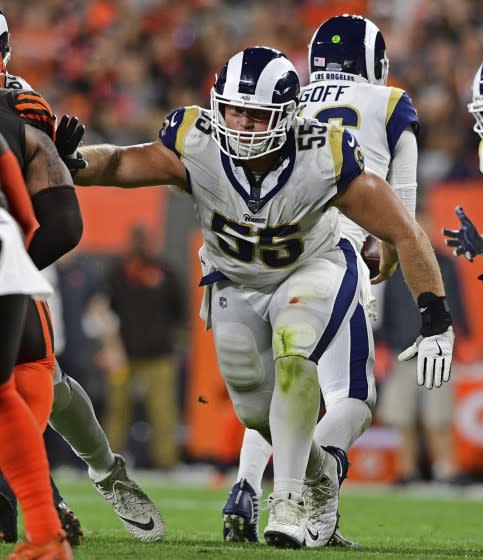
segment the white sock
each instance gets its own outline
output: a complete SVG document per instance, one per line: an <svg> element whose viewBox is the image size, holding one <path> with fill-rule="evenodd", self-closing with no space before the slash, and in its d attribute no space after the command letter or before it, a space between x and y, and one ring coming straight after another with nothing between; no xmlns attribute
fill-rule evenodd
<svg viewBox="0 0 483 560"><path fill-rule="evenodd" d="M274 482L274 487L272 495L279 498L298 499L302 494L303 486L301 485L299 480L286 479L284 480L278 480Z"/></svg>
<svg viewBox="0 0 483 560"><path fill-rule="evenodd" d="M272 437L274 478L274 487L284 484L289 485L289 490L301 494L309 454L320 405L320 393L317 375L316 364L306 359L299 357L287 357L276 360L276 377L270 412L270 428Z"/></svg>
<svg viewBox="0 0 483 560"><path fill-rule="evenodd" d="M64 376L63 380L54 386L54 403L49 422L52 428L60 434L69 444L75 453L93 470L101 477L109 472L115 462L115 458L110 448L107 438L96 417L90 398L78 382L68 376Z"/></svg>
<svg viewBox="0 0 483 560"><path fill-rule="evenodd" d="M312 480L316 480L320 478L322 474L323 469L325 466L327 459L327 454L314 440L311 447L305 475L306 478Z"/></svg>
<svg viewBox="0 0 483 560"><path fill-rule="evenodd" d="M329 445L341 448L347 452L356 440L370 425L372 418L372 414L368 405L359 399L345 398L333 403L319 422L315 429L314 440L320 445Z"/></svg>
<svg viewBox="0 0 483 560"><path fill-rule="evenodd" d="M261 486L264 471L272 453L272 446L255 430L246 428L245 430L242 447L240 453L239 467L237 481L244 477L255 491L261 496L262 491Z"/></svg>

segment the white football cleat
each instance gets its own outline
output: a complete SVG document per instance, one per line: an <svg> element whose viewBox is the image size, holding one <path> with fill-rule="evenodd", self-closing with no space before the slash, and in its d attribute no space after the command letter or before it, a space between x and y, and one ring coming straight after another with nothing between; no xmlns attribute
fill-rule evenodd
<svg viewBox="0 0 483 560"><path fill-rule="evenodd" d="M148 542L161 541L165 534L165 525L160 513L156 506L137 484L128 477L124 459L119 455L115 455L115 463L110 473L101 479L95 479L90 468L89 475L96 489L114 509L127 530L136 540Z"/></svg>
<svg viewBox="0 0 483 560"><path fill-rule="evenodd" d="M346 475L349 466L346 453L342 449L330 446L322 447L326 453L326 463L321 476L315 480L305 480L306 488L304 494L305 506L307 515L305 543L307 548L316 548L326 546L336 531L338 523L338 508L339 488Z"/></svg>
<svg viewBox="0 0 483 560"><path fill-rule="evenodd" d="M268 502L269 514L269 520L264 532L264 536L268 545L284 548L302 548L305 538L305 513L303 500L302 496L292 493L282 492L284 493L272 493L269 498Z"/></svg>

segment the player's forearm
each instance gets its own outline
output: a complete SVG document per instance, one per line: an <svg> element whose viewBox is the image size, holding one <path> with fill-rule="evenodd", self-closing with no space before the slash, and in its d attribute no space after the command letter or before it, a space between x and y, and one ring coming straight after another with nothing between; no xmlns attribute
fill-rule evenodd
<svg viewBox="0 0 483 560"><path fill-rule="evenodd" d="M396 247L399 257L402 272L415 300L424 292L431 292L438 296L445 296L445 291L438 263L435 256L434 251L426 234L416 225L409 235L397 242Z"/></svg>
<svg viewBox="0 0 483 560"><path fill-rule="evenodd" d="M75 176L75 183L82 186L97 185L117 185L116 176L119 163L119 148L115 145L101 144L99 145L92 145L83 147L78 150L81 154L88 164L87 168L78 171Z"/></svg>

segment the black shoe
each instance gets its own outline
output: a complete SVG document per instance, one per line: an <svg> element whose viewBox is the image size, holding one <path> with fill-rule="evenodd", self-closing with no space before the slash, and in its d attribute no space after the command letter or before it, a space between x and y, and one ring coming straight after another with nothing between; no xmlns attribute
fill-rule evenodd
<svg viewBox="0 0 483 560"><path fill-rule="evenodd" d="M78 546L83 538L83 533L80 522L75 514L65 502L61 494L52 477L50 479L51 482L53 498L58 515L61 522L62 528L66 533L68 541L72 547Z"/></svg>
<svg viewBox="0 0 483 560"><path fill-rule="evenodd" d="M68 541L72 547L80 545L81 542L84 536L79 519L63 500L55 505L62 527L66 534Z"/></svg>
<svg viewBox="0 0 483 560"><path fill-rule="evenodd" d="M0 543L14 543L18 541L17 518L17 509L12 503L4 494L0 492Z"/></svg>

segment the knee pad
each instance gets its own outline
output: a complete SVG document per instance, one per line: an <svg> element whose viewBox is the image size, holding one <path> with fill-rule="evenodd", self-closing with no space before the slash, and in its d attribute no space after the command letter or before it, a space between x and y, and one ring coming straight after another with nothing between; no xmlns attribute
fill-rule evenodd
<svg viewBox="0 0 483 560"><path fill-rule="evenodd" d="M220 370L227 384L238 391L249 391L262 383L265 378L265 368L258 350L254 336L248 327L240 323L223 323L222 327L219 331L215 332L215 342Z"/></svg>
<svg viewBox="0 0 483 560"><path fill-rule="evenodd" d="M339 408L339 410L345 410L348 417L352 415L356 416L359 418L362 431L365 431L370 424L371 424L374 410L374 406L371 406L371 402L364 400L351 397L343 397L331 401L330 404L326 403L326 411Z"/></svg>
<svg viewBox="0 0 483 560"><path fill-rule="evenodd" d="M318 340L318 334L316 322L311 315L303 309L295 310L289 309L281 312L273 331L273 350L275 359L298 356L309 359Z"/></svg>
<svg viewBox="0 0 483 560"><path fill-rule="evenodd" d="M267 394L255 395L255 398L247 399L246 395L242 394L234 394L230 393L232 400L233 406L240 421L244 426L258 431L261 433L270 435L269 420L269 414L271 398L267 398Z"/></svg>

